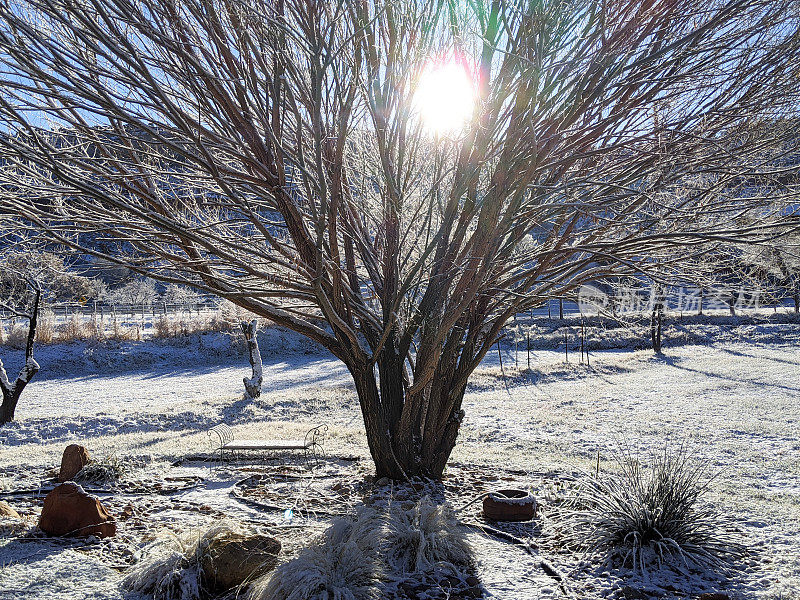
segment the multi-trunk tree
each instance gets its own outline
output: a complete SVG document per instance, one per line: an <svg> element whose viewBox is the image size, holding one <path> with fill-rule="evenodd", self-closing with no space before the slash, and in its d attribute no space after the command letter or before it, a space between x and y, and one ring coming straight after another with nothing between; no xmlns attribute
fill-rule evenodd
<svg viewBox="0 0 800 600"><path fill-rule="evenodd" d="M780 118L791 124L797 105L800 41L796 3L788 0L572 0L447 2L435 0L301 2L282 0L6 0L0 2L0 157L4 164L0 209L23 217L50 237L155 278L213 293L315 340L348 365L360 401L369 446L379 476L440 476L457 439L467 381L513 314L600 277L642 272L669 273L672 261L696 258L713 242L758 242L769 237L774 224L794 217L774 195L777 154L797 146L797 127L754 126ZM441 96L451 92L440 80L435 95L423 87L455 71L472 81L451 99L452 111L472 105L471 116L454 128ZM117 241L125 254L112 254L83 241L100 235ZM436 113L448 129L424 117Z"/></svg>

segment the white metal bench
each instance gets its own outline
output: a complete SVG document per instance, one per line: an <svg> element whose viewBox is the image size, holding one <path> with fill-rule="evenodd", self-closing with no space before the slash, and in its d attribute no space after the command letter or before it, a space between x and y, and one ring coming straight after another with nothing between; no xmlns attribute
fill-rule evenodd
<svg viewBox="0 0 800 600"><path fill-rule="evenodd" d="M305 459L308 464L313 460L316 466L324 455L324 438L327 431L327 425L322 425L310 428L302 440L258 439L235 439L233 429L226 424L222 423L213 427L207 432L214 445L214 436L217 435L218 445L213 449L219 452L220 461L224 461L227 457L231 458L240 456L243 452L254 451L284 451L303 450Z"/></svg>

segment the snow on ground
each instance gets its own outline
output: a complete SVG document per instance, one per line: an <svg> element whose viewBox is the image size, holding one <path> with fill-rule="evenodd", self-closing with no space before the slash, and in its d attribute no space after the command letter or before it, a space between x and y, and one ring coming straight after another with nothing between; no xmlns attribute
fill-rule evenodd
<svg viewBox="0 0 800 600"><path fill-rule="evenodd" d="M739 522L740 530L754 552L736 573L715 583L670 573L648 580L628 572L582 566L574 556L543 545L542 554L530 556L517 547L479 533L472 534L486 592L504 600L563 597L564 592L540 567L542 555L568 577L567 592L579 598L622 597L635 587L681 598L712 590L724 591L732 598L785 599L800 597L800 342L790 336L785 343L756 344L730 341L718 345L669 348L660 359L645 351L605 351L592 353L591 367L565 362L562 351L533 350L531 372L517 370L509 347L504 350L502 371L494 351L472 378L465 401L466 418L448 474L454 481L468 469L501 475L512 473L517 483L543 490L559 475L571 475L594 464L599 453L602 468L608 466L615 445L645 451L684 444L720 472L712 487L715 501ZM286 526L282 512L265 513L230 497L234 483L250 474L246 467L216 468L201 462L176 462L209 449L207 428L226 420L241 437L298 437L312 424L329 424L328 452L333 458L322 477L360 480L370 469L357 399L346 369L335 359L296 345L291 338L276 339L264 348L265 394L256 402L242 400L242 377L249 376L246 360L212 335L187 345L148 342L109 349L78 344L39 349L42 375L28 386L17 410L17 422L0 429L0 492L38 487L58 461L66 443L84 443L96 457L112 457L140 465L143 473L204 477L201 486L169 496L142 497L121 493L102 497L118 510L133 501L146 524L172 528L198 527L218 515ZM143 539L134 525L122 524L118 541L84 542L47 540L0 523L0 598L120 598L118 571L108 567L112 543L134 553ZM30 528L36 523L37 502L17 502ZM309 531L320 531L326 518L307 518ZM517 363L525 366L528 354L521 349ZM480 503L475 503L466 514L477 516Z"/></svg>

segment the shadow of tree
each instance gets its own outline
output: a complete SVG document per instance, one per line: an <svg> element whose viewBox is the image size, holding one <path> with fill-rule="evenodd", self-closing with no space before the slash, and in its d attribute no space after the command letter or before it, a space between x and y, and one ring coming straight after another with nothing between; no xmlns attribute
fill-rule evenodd
<svg viewBox="0 0 800 600"><path fill-rule="evenodd" d="M256 600L285 600L291 597L319 597L373 599L447 598L454 600L483 597L483 591L475 575L473 551L467 540L465 527L457 522L448 504L441 501L440 489L413 484L393 484L377 487L346 516L335 519L326 531L300 551L296 557L280 565L272 575L255 583L250 597Z"/></svg>

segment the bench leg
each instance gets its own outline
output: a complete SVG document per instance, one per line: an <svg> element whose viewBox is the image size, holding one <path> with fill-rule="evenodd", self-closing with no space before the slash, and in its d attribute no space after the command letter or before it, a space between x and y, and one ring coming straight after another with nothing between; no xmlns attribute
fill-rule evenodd
<svg viewBox="0 0 800 600"><path fill-rule="evenodd" d="M324 458L324 454L322 449L319 444L313 443L309 448L305 449L306 460L310 465L310 460L313 460L313 468L319 467L321 457Z"/></svg>

